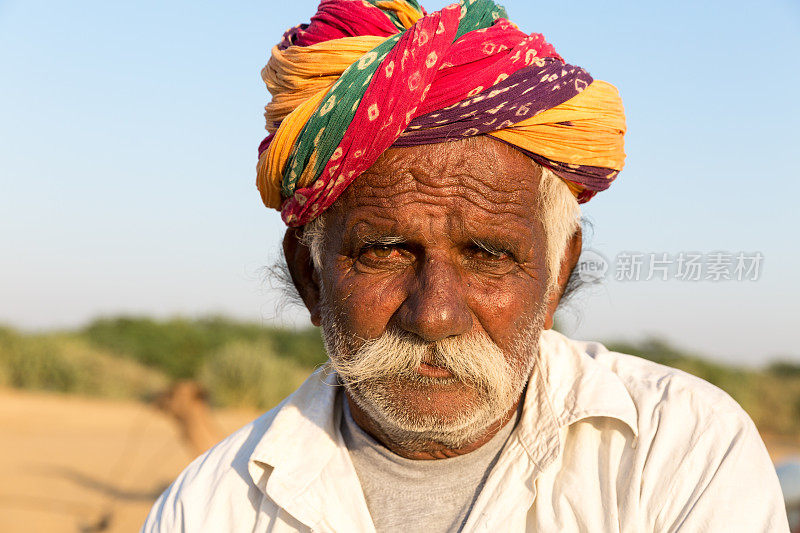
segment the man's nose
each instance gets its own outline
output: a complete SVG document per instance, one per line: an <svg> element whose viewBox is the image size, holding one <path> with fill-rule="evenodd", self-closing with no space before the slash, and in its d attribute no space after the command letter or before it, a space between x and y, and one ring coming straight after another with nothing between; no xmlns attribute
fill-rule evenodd
<svg viewBox="0 0 800 533"><path fill-rule="evenodd" d="M445 258L428 257L418 270L416 277L412 282L406 299L400 307L398 316L401 327L427 341L434 342L450 336L459 335L469 332L472 328L472 314L467 304L465 288L462 283L461 274L456 266Z"/></svg>

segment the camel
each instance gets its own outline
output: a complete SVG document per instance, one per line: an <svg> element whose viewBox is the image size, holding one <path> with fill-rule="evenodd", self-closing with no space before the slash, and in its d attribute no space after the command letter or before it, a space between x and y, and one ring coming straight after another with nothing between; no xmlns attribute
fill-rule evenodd
<svg viewBox="0 0 800 533"><path fill-rule="evenodd" d="M176 382L173 386L155 400L154 405L160 410L171 417L177 423L184 443L196 457L200 455L222 439L225 435L212 419L208 403L208 396L205 390L196 381L185 380Z"/></svg>

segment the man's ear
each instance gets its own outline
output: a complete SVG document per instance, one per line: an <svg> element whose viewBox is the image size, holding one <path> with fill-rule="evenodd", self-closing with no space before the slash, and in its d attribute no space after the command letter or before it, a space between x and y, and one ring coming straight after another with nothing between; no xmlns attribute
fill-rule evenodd
<svg viewBox="0 0 800 533"><path fill-rule="evenodd" d="M299 294L310 313L312 323L316 326L320 326L321 322L320 307L320 297L319 278L312 262L309 248L301 242L302 230L297 228L288 228L283 239L283 249L286 261L291 278Z"/></svg>
<svg viewBox="0 0 800 533"><path fill-rule="evenodd" d="M549 329L553 328L554 315L572 272L578 262L582 248L582 232L579 226L568 242L561 263L557 281L557 286L550 294L548 298L547 311L544 328Z"/></svg>

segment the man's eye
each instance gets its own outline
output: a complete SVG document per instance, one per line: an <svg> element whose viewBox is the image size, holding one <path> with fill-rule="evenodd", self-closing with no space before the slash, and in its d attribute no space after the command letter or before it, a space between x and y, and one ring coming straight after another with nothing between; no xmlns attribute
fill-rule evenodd
<svg viewBox="0 0 800 533"><path fill-rule="evenodd" d="M362 250L362 255L378 259L386 259L398 255L399 251L396 246L390 245L372 245Z"/></svg>
<svg viewBox="0 0 800 533"><path fill-rule="evenodd" d="M374 256L381 258L386 258L390 256L394 248L389 246L373 246L370 250Z"/></svg>
<svg viewBox="0 0 800 533"><path fill-rule="evenodd" d="M496 261L509 259L510 255L509 253L502 251L491 251L479 248L473 252L473 258L478 260L485 261Z"/></svg>

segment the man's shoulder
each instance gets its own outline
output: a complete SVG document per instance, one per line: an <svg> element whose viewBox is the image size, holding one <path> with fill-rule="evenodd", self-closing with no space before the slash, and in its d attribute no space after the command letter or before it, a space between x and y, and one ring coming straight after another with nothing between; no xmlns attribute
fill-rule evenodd
<svg viewBox="0 0 800 533"><path fill-rule="evenodd" d="M689 447L697 444L700 439L716 438L721 441L735 439L744 433L757 436L757 431L749 416L729 394L711 383L689 373L636 356L609 350L598 342L571 341L586 355L615 374L625 387L636 408L639 442L644 445L648 441L668 439L675 445L682 441Z"/></svg>
<svg viewBox="0 0 800 533"><path fill-rule="evenodd" d="M726 524L726 530L745 531L785 531L785 518L776 475L766 449L752 420L733 398L717 387L688 373L631 355L610 351L599 343L572 341L579 352L613 372L626 389L635 407L638 433L622 453L627 457L628 473L636 482L645 508L653 511L650 524L654 530L706 530L710 524Z"/></svg>
<svg viewBox="0 0 800 533"><path fill-rule="evenodd" d="M681 370L661 364L633 355L608 350L602 344L594 342L583 342L585 352L596 361L610 369L622 381L638 408L654 411L672 410L679 411L686 410L705 413L713 412L717 413L728 412L747 417L737 402L726 392L705 380Z"/></svg>
<svg viewBox="0 0 800 533"><path fill-rule="evenodd" d="M250 458L286 400L281 404L236 431L191 462L163 493L152 508L142 531L170 531L179 524L187 525L195 521L201 522L212 516L223 516L234 513L235 509L220 509L220 506L227 506L234 502L250 501L256 506L257 487L250 474Z"/></svg>

